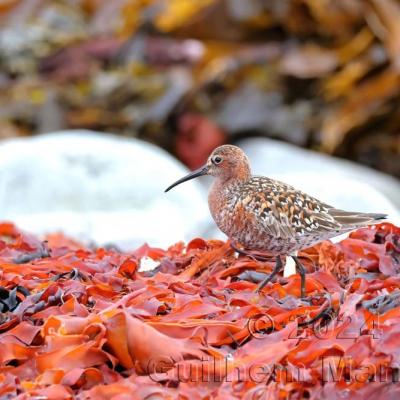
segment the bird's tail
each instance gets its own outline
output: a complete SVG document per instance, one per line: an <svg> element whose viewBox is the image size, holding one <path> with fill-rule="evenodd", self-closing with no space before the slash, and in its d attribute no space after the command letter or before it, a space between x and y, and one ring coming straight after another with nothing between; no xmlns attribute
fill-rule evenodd
<svg viewBox="0 0 400 400"><path fill-rule="evenodd" d="M387 218L387 214L371 213L366 214L371 217L374 221L378 221L383 220Z"/></svg>
<svg viewBox="0 0 400 400"><path fill-rule="evenodd" d="M329 211L329 213L335 220L337 222L344 226L354 226L355 228L377 223L382 220L387 218L387 214L376 213L372 213L350 212L342 210L334 209Z"/></svg>

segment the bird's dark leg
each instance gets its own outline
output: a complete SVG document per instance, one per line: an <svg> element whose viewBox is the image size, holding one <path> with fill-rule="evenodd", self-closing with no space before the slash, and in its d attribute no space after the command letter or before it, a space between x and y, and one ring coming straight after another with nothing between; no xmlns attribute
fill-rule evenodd
<svg viewBox="0 0 400 400"><path fill-rule="evenodd" d="M305 298L305 289L306 277L306 273L305 269L303 265L299 260L297 256L291 256L295 263L300 275L301 279L301 298Z"/></svg>
<svg viewBox="0 0 400 400"><path fill-rule="evenodd" d="M280 255L276 257L276 262L275 266L273 270L258 286L255 291L258 292L262 290L267 284L267 283L271 281L276 274L282 269L283 265Z"/></svg>

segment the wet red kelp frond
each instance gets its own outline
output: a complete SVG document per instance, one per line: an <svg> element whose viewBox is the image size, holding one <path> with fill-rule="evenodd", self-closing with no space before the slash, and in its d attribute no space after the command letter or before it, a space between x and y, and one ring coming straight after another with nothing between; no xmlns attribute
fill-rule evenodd
<svg viewBox="0 0 400 400"><path fill-rule="evenodd" d="M178 243L165 250L144 246L130 253L124 253L112 248L87 248L59 234L49 236L43 241L20 231L11 224L2 223L0 229L0 399L83 399L273 399L330 398L375 399L400 396L400 275L400 229L388 223L356 231L340 243L323 242L299 255L307 270L306 298L300 299L300 279L298 275L272 280L259 294L255 290L258 284L273 268L273 262L261 262L252 257L235 253L229 244L222 241L195 239L186 245ZM159 263L155 270L141 272L140 266L147 257Z"/></svg>

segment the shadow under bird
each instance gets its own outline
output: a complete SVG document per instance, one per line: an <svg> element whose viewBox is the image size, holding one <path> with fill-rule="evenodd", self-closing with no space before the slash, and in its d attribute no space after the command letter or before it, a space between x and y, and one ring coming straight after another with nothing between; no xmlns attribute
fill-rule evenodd
<svg viewBox="0 0 400 400"><path fill-rule="evenodd" d="M165 192L182 183L203 175L210 175L215 177L208 196L209 209L219 229L226 234L233 244L233 249L238 250L235 244L241 244L246 250L267 252L276 258L276 264L270 275L256 289L261 290L283 267L281 256L291 256L294 260L301 277L301 296L305 297L305 270L296 255L298 251L312 246L320 242L386 218L386 214L345 211L328 205L285 183L262 176L252 176L248 158L240 148L232 145L223 145L214 150L204 166L180 179L167 188Z"/></svg>

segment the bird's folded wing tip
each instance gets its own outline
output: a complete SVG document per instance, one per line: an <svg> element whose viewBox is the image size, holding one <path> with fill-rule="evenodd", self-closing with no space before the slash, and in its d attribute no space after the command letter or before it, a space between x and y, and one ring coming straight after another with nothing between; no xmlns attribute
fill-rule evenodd
<svg viewBox="0 0 400 400"><path fill-rule="evenodd" d="M388 215L386 214L374 214L372 215L375 220L380 220L387 219Z"/></svg>

